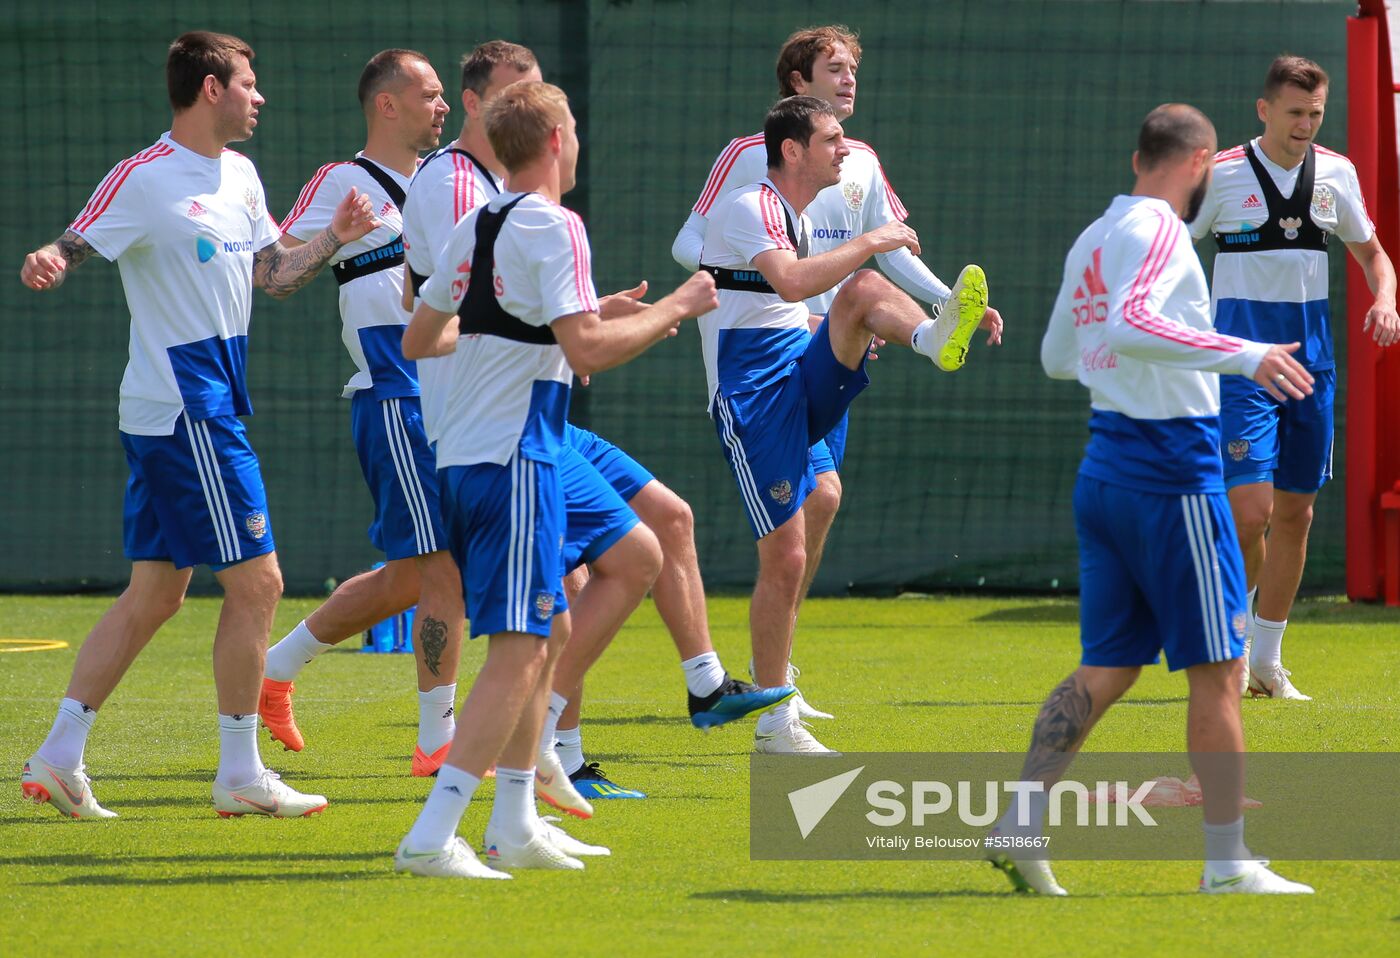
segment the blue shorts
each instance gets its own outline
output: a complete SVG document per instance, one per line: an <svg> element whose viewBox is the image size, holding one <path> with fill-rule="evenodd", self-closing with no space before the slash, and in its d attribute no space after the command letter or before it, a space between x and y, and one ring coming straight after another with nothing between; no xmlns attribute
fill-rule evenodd
<svg viewBox="0 0 1400 958"><path fill-rule="evenodd" d="M1334 435L1333 403L1336 378L1335 370L1314 371L1313 395L1280 404L1261 386L1242 376L1221 376L1221 450L1227 488L1254 483L1272 483L1277 490L1302 494L1316 493L1331 478Z"/></svg>
<svg viewBox="0 0 1400 958"><path fill-rule="evenodd" d="M485 464L447 467L440 471L443 518L451 551L460 569L471 637L508 632L528 633L547 639L555 616L568 610L562 586L565 515L563 491L555 465L514 457L507 465Z"/></svg>
<svg viewBox="0 0 1400 958"><path fill-rule="evenodd" d="M133 561L170 561L179 569L205 564L217 571L275 550L259 463L249 443L242 423L235 415L195 421L183 412L171 436L120 435L130 471L125 493L123 524L125 556Z"/></svg>
<svg viewBox="0 0 1400 958"><path fill-rule="evenodd" d="M567 516L563 555L566 574L585 564L593 562L635 527L639 520L617 491L593 465L575 448L566 445L560 451L559 470Z"/></svg>
<svg viewBox="0 0 1400 958"><path fill-rule="evenodd" d="M1081 475L1076 480L1073 501L1080 553L1080 619L1084 666L1131 667L1158 662L1158 651L1165 651L1169 668L1174 671L1203 663L1227 661L1242 656L1247 618L1243 563L1227 498L1224 494L1163 495L1114 485Z"/></svg>
<svg viewBox="0 0 1400 958"><path fill-rule="evenodd" d="M760 389L732 396L716 396L712 412L716 429L736 482L755 538L761 539L796 515L815 485L817 471L832 471L838 464L824 439L844 417L850 404L869 383L864 360L856 371L846 368L833 356L827 322L823 322L788 376Z"/></svg>
<svg viewBox="0 0 1400 958"><path fill-rule="evenodd" d="M357 392L351 399L351 423L356 449L365 479L375 502L375 515L368 532L371 541L390 561L425 555L446 547L439 503L439 492L435 458L422 426L421 403L417 396L377 400L364 390Z"/></svg>
<svg viewBox="0 0 1400 958"><path fill-rule="evenodd" d="M580 453L603 477L625 502L630 502L644 487L656 479L647 469L618 447L594 433L567 423L565 433L565 442Z"/></svg>

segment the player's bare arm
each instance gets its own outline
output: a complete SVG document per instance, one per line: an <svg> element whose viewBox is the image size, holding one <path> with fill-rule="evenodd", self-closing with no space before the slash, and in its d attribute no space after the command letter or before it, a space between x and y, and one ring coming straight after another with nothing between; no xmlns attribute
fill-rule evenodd
<svg viewBox="0 0 1400 958"><path fill-rule="evenodd" d="M1376 343L1383 348L1400 342L1400 318L1396 309L1396 275L1392 262L1381 246L1378 237L1374 235L1366 243L1346 243L1349 251L1363 270L1369 287L1376 298L1366 315L1363 324L1363 331L1370 331Z"/></svg>
<svg viewBox="0 0 1400 958"><path fill-rule="evenodd" d="M404 312L413 313L413 308L414 294L412 282L412 272L406 261L403 266L403 291L401 303Z"/></svg>
<svg viewBox="0 0 1400 958"><path fill-rule="evenodd" d="M648 288L647 280L643 280L633 288L604 296L599 299L599 316L605 321L634 315L648 308L650 304L641 301Z"/></svg>
<svg viewBox="0 0 1400 958"><path fill-rule="evenodd" d="M873 255L906 246L917 255L920 251L917 234L905 224L895 221L855 238L828 252L807 258L799 258L793 250L773 249L757 255L752 263L786 302L799 302L830 290L856 270Z"/></svg>
<svg viewBox="0 0 1400 958"><path fill-rule="evenodd" d="M415 360L453 354L459 335L459 320L457 314L442 312L420 302L405 331L401 344L404 359Z"/></svg>
<svg viewBox="0 0 1400 958"><path fill-rule="evenodd" d="M1284 403L1288 398L1299 399L1312 394L1314 378L1291 354L1300 349L1300 343L1272 345L1261 361L1252 378L1254 382L1264 387L1277 400Z"/></svg>
<svg viewBox="0 0 1400 958"><path fill-rule="evenodd" d="M85 262L95 251L78 233L68 230L53 242L32 252L26 256L20 275L21 281L28 287L37 291L51 290L62 284L69 270Z"/></svg>
<svg viewBox="0 0 1400 958"><path fill-rule="evenodd" d="M326 265L332 255L344 245L368 234L381 225L375 217L368 197L352 188L338 206L328 227L308 242L289 245L283 238L254 254L253 284L278 300L286 298L312 281Z"/></svg>
<svg viewBox="0 0 1400 958"><path fill-rule="evenodd" d="M625 363L661 340L674 335L683 320L701 315L717 308L718 302L714 280L708 273L697 272L673 292L627 319L604 322L597 312L578 313L555 320L551 327L573 370L578 376L588 376Z"/></svg>

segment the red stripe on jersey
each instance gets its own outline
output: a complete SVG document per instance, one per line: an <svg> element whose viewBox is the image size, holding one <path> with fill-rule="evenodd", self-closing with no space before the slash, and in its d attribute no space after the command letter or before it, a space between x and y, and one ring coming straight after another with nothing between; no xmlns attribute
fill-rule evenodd
<svg viewBox="0 0 1400 958"><path fill-rule="evenodd" d="M163 143L159 143L118 164L99 186L92 199L71 225L70 229L79 232L92 226L109 205L132 170L139 166L175 152L171 147Z"/></svg>
<svg viewBox="0 0 1400 958"><path fill-rule="evenodd" d="M339 166L348 165L348 161L340 161L324 165L320 168L299 194L296 202L279 227L280 232L285 234L293 223L304 214L314 199L317 191L331 170Z"/></svg>
<svg viewBox="0 0 1400 958"><path fill-rule="evenodd" d="M759 191L760 209L766 231L777 244L777 248L795 251L795 247L786 232L784 211L781 201L773 190L766 186L762 186Z"/></svg>
<svg viewBox="0 0 1400 958"><path fill-rule="evenodd" d="M570 239L573 252L576 290L580 304L584 311L597 312L598 304L590 294L591 268L586 232L585 228L580 217L572 211L564 209L565 218L569 229Z"/></svg>
<svg viewBox="0 0 1400 958"><path fill-rule="evenodd" d="M1351 162L1345 155L1316 144L1314 144L1315 149L1319 153Z"/></svg>
<svg viewBox="0 0 1400 958"><path fill-rule="evenodd" d="M1158 230L1124 308L1124 317L1127 322L1146 333L1186 345L1225 352L1236 352L1241 347L1232 340L1212 334L1164 322L1146 308L1146 301L1172 252L1180 232L1179 224L1172 223L1158 211L1153 211L1159 218Z"/></svg>
<svg viewBox="0 0 1400 958"><path fill-rule="evenodd" d="M1244 156L1244 146L1237 146L1217 153L1214 157L1214 162L1218 163L1233 159L1236 159Z"/></svg>
<svg viewBox="0 0 1400 958"><path fill-rule="evenodd" d="M454 207L454 222L461 221L476 205L476 181L472 163L461 154L453 153L452 157L454 166L453 179Z"/></svg>
<svg viewBox="0 0 1400 958"><path fill-rule="evenodd" d="M751 146L763 143L764 139L762 133L732 140L716 161L699 199L692 210L702 215L706 215L718 197L726 179L743 150Z"/></svg>

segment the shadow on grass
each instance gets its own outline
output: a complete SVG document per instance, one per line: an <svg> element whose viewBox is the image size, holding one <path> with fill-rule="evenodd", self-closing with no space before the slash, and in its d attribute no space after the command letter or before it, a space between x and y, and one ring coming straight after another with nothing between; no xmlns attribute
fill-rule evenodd
<svg viewBox="0 0 1400 958"><path fill-rule="evenodd" d="M784 892L767 889L735 889L692 893L690 899L761 904L824 904L833 902L882 900L895 901L919 901L952 898L980 898L1028 901L1039 900L1041 896L1004 890L966 889L915 890L897 889L875 889L823 892ZM1198 892L1192 891L1174 892L1119 892L1075 894L1075 898L1090 899L1197 897Z"/></svg>
<svg viewBox="0 0 1400 958"><path fill-rule="evenodd" d="M233 883L258 883L279 884L289 882L397 879L391 864L392 856L386 853L380 853L376 856L385 862L383 871L357 872L335 871L307 872L241 873L220 872L197 875L143 877L128 875L90 875L72 876L56 882L31 883L50 887L61 886L164 886L187 885L225 885Z"/></svg>
<svg viewBox="0 0 1400 958"><path fill-rule="evenodd" d="M1044 604L995 609L976 617L972 621L994 623L1038 623L1077 624L1079 620L1079 609L1077 604Z"/></svg>
<svg viewBox="0 0 1400 958"><path fill-rule="evenodd" d="M81 854L61 854L0 857L0 866L91 867L123 866L139 863L168 864L181 864L251 862L287 863L288 855L283 852L270 853L234 853L127 856L105 859L98 856ZM298 859L322 862L347 862L384 860L393 854L382 851L364 852L320 853L297 851Z"/></svg>

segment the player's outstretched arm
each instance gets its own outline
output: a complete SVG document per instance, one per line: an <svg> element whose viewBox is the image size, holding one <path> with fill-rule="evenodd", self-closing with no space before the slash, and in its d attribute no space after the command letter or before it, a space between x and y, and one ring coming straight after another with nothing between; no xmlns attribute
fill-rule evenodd
<svg viewBox="0 0 1400 958"><path fill-rule="evenodd" d="M352 187L335 211L330 225L318 235L301 245L291 246L279 240L254 253L253 284L278 300L286 298L312 281L339 248L368 234L381 225L375 217L368 197Z"/></svg>
<svg viewBox="0 0 1400 958"><path fill-rule="evenodd" d="M553 320L551 327L573 370L578 376L588 376L625 363L659 341L675 334L680 323L685 319L699 316L718 307L714 279L707 273L697 272L673 292L631 316L606 322L595 312L576 313Z"/></svg>
<svg viewBox="0 0 1400 958"><path fill-rule="evenodd" d="M78 233L68 230L54 241L28 254L21 269L20 278L23 284L36 291L52 290L61 285L69 271L85 262L95 251Z"/></svg>
<svg viewBox="0 0 1400 958"><path fill-rule="evenodd" d="M676 236L671 251L674 260L686 270L693 271L698 270L703 249L705 232L708 222L706 217L696 212L692 211Z"/></svg>
<svg viewBox="0 0 1400 958"><path fill-rule="evenodd" d="M920 251L917 234L903 223L895 221L854 238L832 250L814 257L800 258L790 249L772 249L754 256L753 264L782 298L789 302L799 302L821 294L831 289L856 270L873 255L904 247L916 254Z"/></svg>
<svg viewBox="0 0 1400 958"><path fill-rule="evenodd" d="M1377 236L1373 234L1369 240L1363 243L1346 243L1348 250L1363 270L1369 287L1376 299L1363 320L1363 331L1370 331L1376 343L1383 348L1400 342L1400 318L1396 309L1396 275L1392 262L1382 247Z"/></svg>

